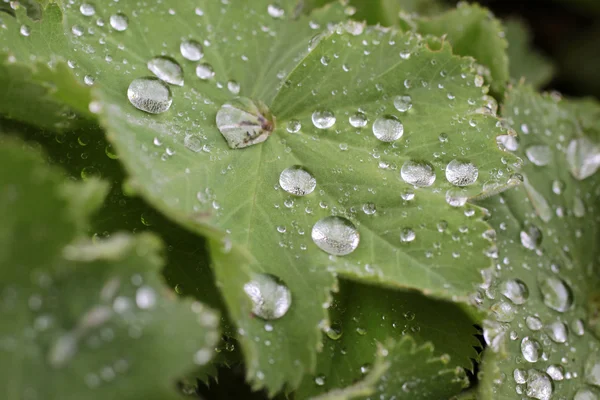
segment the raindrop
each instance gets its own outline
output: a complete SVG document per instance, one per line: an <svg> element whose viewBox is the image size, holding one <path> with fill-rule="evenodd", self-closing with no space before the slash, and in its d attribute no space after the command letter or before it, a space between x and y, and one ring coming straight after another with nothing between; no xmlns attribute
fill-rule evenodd
<svg viewBox="0 0 600 400"><path fill-rule="evenodd" d="M593 143L592 141L585 137L574 139L569 143L566 154L566 158L572 175L578 180L582 180L594 174L600 167L600 146Z"/></svg>
<svg viewBox="0 0 600 400"><path fill-rule="evenodd" d="M534 316L527 316L526 319L526 323L527 327L533 331L538 331L543 328L543 326L542 322L538 317Z"/></svg>
<svg viewBox="0 0 600 400"><path fill-rule="evenodd" d="M376 138L384 142L392 142L402 137L404 132L403 124L395 117L390 115L387 115L377 118L373 124L372 131Z"/></svg>
<svg viewBox="0 0 600 400"><path fill-rule="evenodd" d="M367 215L374 215L376 212L376 205L373 203L366 203L362 205L362 208L363 212Z"/></svg>
<svg viewBox="0 0 600 400"><path fill-rule="evenodd" d="M283 170L280 175L279 182L280 186L288 193L299 196L304 196L313 192L317 183L313 175L303 167L298 165L294 165Z"/></svg>
<svg viewBox="0 0 600 400"><path fill-rule="evenodd" d="M524 186L528 196L535 210L537 215L545 222L549 222L553 215L552 209L543 195L536 190L530 183L528 179L525 176L524 181Z"/></svg>
<svg viewBox="0 0 600 400"><path fill-rule="evenodd" d="M128 27L128 17L122 13L118 13L111 16L110 17L110 23L111 27L117 31L121 32L126 30Z"/></svg>
<svg viewBox="0 0 600 400"><path fill-rule="evenodd" d="M542 234L539 228L532 224L527 224L525 229L520 232L520 240L522 245L526 248L530 250L536 250L540 245L542 241Z"/></svg>
<svg viewBox="0 0 600 400"><path fill-rule="evenodd" d="M552 380L556 381L560 381L564 379L564 369L562 366L558 365L551 365L547 367L546 372L551 378Z"/></svg>
<svg viewBox="0 0 600 400"><path fill-rule="evenodd" d="M139 78L132 81L127 92L128 98L132 105L141 110L153 114L158 114L167 111L170 107L172 103L172 99L171 92L167 85L158 79L153 77L147 77L145 78Z"/></svg>
<svg viewBox="0 0 600 400"><path fill-rule="evenodd" d="M407 95L404 95L400 96L396 96L394 100L394 107L400 112L406 112L412 108L412 100L411 96Z"/></svg>
<svg viewBox="0 0 600 400"><path fill-rule="evenodd" d="M596 387L600 387L600 354L596 351L590 354L587 359L585 363L584 370L584 378L587 383Z"/></svg>
<svg viewBox="0 0 600 400"><path fill-rule="evenodd" d="M158 56L160 57L155 57L149 60L147 64L148 69L161 80L172 85L183 86L184 82L183 71L180 65L172 58L164 56Z"/></svg>
<svg viewBox="0 0 600 400"><path fill-rule="evenodd" d="M337 322L335 322L331 324L331 325L326 331L327 336L332 340L339 340L342 336L343 333L341 324Z"/></svg>
<svg viewBox="0 0 600 400"><path fill-rule="evenodd" d="M564 312L568 310L573 303L573 295L569 286L560 278L552 276L548 276L540 280L539 285L540 291L542 292L544 304L550 308L559 312Z"/></svg>
<svg viewBox="0 0 600 400"><path fill-rule="evenodd" d="M554 342L559 343L565 343L568 337L568 333L567 328L565 324L559 321L556 321L548 325L548 335Z"/></svg>
<svg viewBox="0 0 600 400"><path fill-rule="evenodd" d="M526 387L526 394L531 398L542 400L550 400L552 396L553 390L553 386L551 378L545 373L534 369L528 370L528 375Z"/></svg>
<svg viewBox="0 0 600 400"><path fill-rule="evenodd" d="M224 104L217 113L216 119L217 127L231 148L242 148L263 142L267 139L274 129L274 119L265 105L261 101L256 104L251 100L246 98L237 98L228 103Z"/></svg>
<svg viewBox="0 0 600 400"><path fill-rule="evenodd" d="M580 218L584 217L586 211L585 210L585 205L581 198L577 196L573 199L574 204L573 205L573 213L575 217Z"/></svg>
<svg viewBox="0 0 600 400"><path fill-rule="evenodd" d="M594 394L591 390L584 388L580 388L576 393L573 399L574 400L598 400L598 398L595 393Z"/></svg>
<svg viewBox="0 0 600 400"><path fill-rule="evenodd" d="M349 122L353 127L357 128L361 128L367 125L368 120L365 114L361 112L356 112L356 113L350 116L349 118Z"/></svg>
<svg viewBox="0 0 600 400"><path fill-rule="evenodd" d="M514 307L510 303L503 301L501 301L496 303L490 307L491 311L495 314L497 321L504 322L509 322L514 319L515 311Z"/></svg>
<svg viewBox="0 0 600 400"><path fill-rule="evenodd" d="M311 235L314 243L321 249L329 254L341 256L349 254L355 250L359 243L359 234L353 223L346 218L334 216L329 216L320 220L313 226Z"/></svg>
<svg viewBox="0 0 600 400"><path fill-rule="evenodd" d="M84 78L84 83L89 86L93 85L95 82L95 78L93 76L89 75L85 75Z"/></svg>
<svg viewBox="0 0 600 400"><path fill-rule="evenodd" d="M446 193L445 197L447 204L453 207L461 207L465 205L468 199L468 195L464 192L460 190L456 189L449 189Z"/></svg>
<svg viewBox="0 0 600 400"><path fill-rule="evenodd" d="M540 343L536 340L529 337L525 337L521 342L521 352L525 360L529 362L533 363L537 362L541 355L542 351L542 347Z"/></svg>
<svg viewBox="0 0 600 400"><path fill-rule="evenodd" d="M74 25L71 30L74 35L78 37L82 36L84 32L83 28L79 25Z"/></svg>
<svg viewBox="0 0 600 400"><path fill-rule="evenodd" d="M271 4L267 7L268 14L273 18L277 18L276 19L285 17L284 16L285 12L285 10L281 7L277 5Z"/></svg>
<svg viewBox="0 0 600 400"><path fill-rule="evenodd" d="M453 159L446 167L446 177L449 182L454 185L459 186L466 186L471 185L475 183L478 177L478 168L469 162L463 162Z"/></svg>
<svg viewBox="0 0 600 400"><path fill-rule="evenodd" d="M401 194L401 198L405 201L410 201L414 199L415 195L414 191L411 189L405 189Z"/></svg>
<svg viewBox="0 0 600 400"><path fill-rule="evenodd" d="M315 127L319 129L327 129L331 127L335 124L336 120L335 116L332 111L326 110L318 110L312 113L312 121Z"/></svg>
<svg viewBox="0 0 600 400"><path fill-rule="evenodd" d="M180 52L184 58L190 61L198 61L204 56L203 49L202 45L198 42L194 40L183 40L180 45Z"/></svg>
<svg viewBox="0 0 600 400"><path fill-rule="evenodd" d="M96 10L94 5L89 3L83 3L82 5L81 3L80 10L81 14L85 16L91 16L95 15Z"/></svg>
<svg viewBox="0 0 600 400"><path fill-rule="evenodd" d="M508 299L515 304L522 304L526 302L529 296L529 291L527 285L522 281L518 279L512 279L506 281L502 284L500 289L502 294Z"/></svg>
<svg viewBox="0 0 600 400"><path fill-rule="evenodd" d="M426 187L431 186L435 181L436 177L432 165L426 162L409 160L405 162L401 168L401 178L407 183L419 187Z"/></svg>
<svg viewBox="0 0 600 400"><path fill-rule="evenodd" d="M278 319L284 316L290 307L292 299L290 290L277 278L271 275L265 274L256 274L252 280L244 285L244 290L252 302L252 313L258 317L267 320L271 320Z"/></svg>
<svg viewBox="0 0 600 400"><path fill-rule="evenodd" d="M526 154L529 160L534 164L538 166L544 166L549 164L552 157L552 153L550 147L546 145L531 145L526 150Z"/></svg>
<svg viewBox="0 0 600 400"><path fill-rule="evenodd" d="M296 120L297 119L293 119L289 121L288 121L286 129L289 133L295 133L299 132L302 126L301 125L300 121Z"/></svg>
<svg viewBox="0 0 600 400"><path fill-rule="evenodd" d="M324 375L320 375L316 376L314 381L317 386L321 386L325 385L326 379Z"/></svg>
<svg viewBox="0 0 600 400"><path fill-rule="evenodd" d="M240 90L240 84L237 82L233 80L229 81L228 80L227 87L228 89L231 93L235 95L239 94Z"/></svg>
<svg viewBox="0 0 600 400"><path fill-rule="evenodd" d="M400 238L401 242L405 243L414 241L416 237L415 231L413 229L409 228L403 228L400 234Z"/></svg>
<svg viewBox="0 0 600 400"><path fill-rule="evenodd" d="M204 81L212 79L215 75L215 72L211 64L205 63L203 63L196 66L196 73L197 77Z"/></svg>
<svg viewBox="0 0 600 400"><path fill-rule="evenodd" d="M21 25L20 30L20 34L23 36L28 37L31 33L31 29L29 26L25 25Z"/></svg>
<svg viewBox="0 0 600 400"><path fill-rule="evenodd" d="M526 383L527 376L527 372L525 370L516 368L513 372L513 377L515 381L515 383L519 384L523 384Z"/></svg>

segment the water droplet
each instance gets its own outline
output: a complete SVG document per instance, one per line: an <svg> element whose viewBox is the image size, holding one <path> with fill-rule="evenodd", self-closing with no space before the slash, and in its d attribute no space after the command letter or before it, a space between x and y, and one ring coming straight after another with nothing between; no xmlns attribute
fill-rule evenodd
<svg viewBox="0 0 600 400"><path fill-rule="evenodd" d="M330 216L320 220L313 226L311 235L314 243L321 249L329 254L341 256L349 254L355 250L359 243L359 235L358 231L352 222L345 218L334 216Z"/></svg>
<svg viewBox="0 0 600 400"><path fill-rule="evenodd" d="M571 328L574 333L579 336L583 336L585 332L584 324L582 320L580 319L575 319L571 324Z"/></svg>
<svg viewBox="0 0 600 400"><path fill-rule="evenodd" d="M356 112L356 113L350 116L349 118L349 122L353 127L357 128L361 128L367 125L368 120L365 114L361 112Z"/></svg>
<svg viewBox="0 0 600 400"><path fill-rule="evenodd" d="M470 162L463 162L453 159L446 167L446 177L449 182L454 185L459 186L466 186L471 185L475 183L478 177L478 168Z"/></svg>
<svg viewBox="0 0 600 400"><path fill-rule="evenodd" d="M411 189L405 189L401 194L401 198L405 201L410 201L414 199L415 195L414 191Z"/></svg>
<svg viewBox="0 0 600 400"><path fill-rule="evenodd" d="M325 385L326 379L324 375L320 375L316 376L314 381L317 386L321 386Z"/></svg>
<svg viewBox="0 0 600 400"><path fill-rule="evenodd" d="M292 299L290 290L277 278L271 275L263 274L256 274L252 280L244 285L244 292L248 295L252 302L252 313L258 317L267 320L271 320L278 319L284 316L290 307Z"/></svg>
<svg viewBox="0 0 600 400"><path fill-rule="evenodd" d="M490 307L491 311L495 314L497 321L504 322L509 322L514 319L515 311L514 307L510 303L503 301L501 301L494 304Z"/></svg>
<svg viewBox="0 0 600 400"><path fill-rule="evenodd" d="M541 355L542 351L542 347L540 343L536 340L529 337L525 337L521 342L521 352L525 360L529 362L533 363L537 362Z"/></svg>
<svg viewBox="0 0 600 400"><path fill-rule="evenodd" d="M414 241L416 237L416 234L414 230L410 228L403 228L400 234L400 238L401 242L405 243Z"/></svg>
<svg viewBox="0 0 600 400"><path fill-rule="evenodd" d="M573 399L574 400L598 400L598 398L595 393L593 393L590 389L582 388L581 387L576 393Z"/></svg>
<svg viewBox="0 0 600 400"><path fill-rule="evenodd" d="M565 343L568 337L568 333L567 328L565 324L559 321L556 321L548 325L548 335L554 342L559 343Z"/></svg>
<svg viewBox="0 0 600 400"><path fill-rule="evenodd" d="M336 120L335 116L332 111L326 110L318 110L312 113L312 121L315 127L319 129L327 129L331 127L335 124Z"/></svg>
<svg viewBox="0 0 600 400"><path fill-rule="evenodd" d="M83 27L82 27L79 25L74 25L71 30L74 35L78 37L82 36L84 33Z"/></svg>
<svg viewBox="0 0 600 400"><path fill-rule="evenodd" d="M549 164L552 158L552 152L549 146L545 145L531 145L526 150L526 154L529 160L534 164L538 166L544 166Z"/></svg>
<svg viewBox="0 0 600 400"><path fill-rule="evenodd" d="M299 132L302 126L300 122L301 121L295 120L297 119L293 119L289 121L288 121L286 129L289 133L295 133Z"/></svg>
<svg viewBox="0 0 600 400"><path fill-rule="evenodd" d="M395 117L390 115L386 115L381 117L377 118L373 124L372 131L376 138L384 142L392 142L402 137L404 132L404 128L402 123Z"/></svg>
<svg viewBox="0 0 600 400"><path fill-rule="evenodd" d="M568 310L573 303L573 295L569 286L560 278L552 276L548 276L540 280L539 285L540 291L542 292L544 304L550 308L559 312L564 312Z"/></svg>
<svg viewBox="0 0 600 400"><path fill-rule="evenodd" d="M215 72L211 64L205 63L203 63L196 66L196 73L197 77L204 81L212 79L215 75Z"/></svg>
<svg viewBox="0 0 600 400"><path fill-rule="evenodd" d="M279 182L280 186L287 192L299 196L304 196L313 192L317 183L313 175L303 167L296 164L295 166L289 167L282 171L280 175Z"/></svg>
<svg viewBox="0 0 600 400"><path fill-rule="evenodd" d="M432 165L426 162L409 160L405 162L401 168L401 178L407 183L419 187L426 187L431 186L435 181L436 177Z"/></svg>
<svg viewBox="0 0 600 400"><path fill-rule="evenodd" d="M274 129L274 119L265 105L261 101L256 104L251 100L246 98L237 98L223 105L217 113L216 119L217 127L231 148L242 148L263 142L267 139Z"/></svg>
<svg viewBox="0 0 600 400"><path fill-rule="evenodd" d="M80 10L81 14L85 16L91 16L95 15L96 10L94 5L89 3L83 3L82 5L81 3Z"/></svg>
<svg viewBox="0 0 600 400"><path fill-rule="evenodd" d="M566 186L564 182L559 180L554 180L552 184L552 189L553 193L557 195L561 195L563 191Z"/></svg>
<svg viewBox="0 0 600 400"><path fill-rule="evenodd" d="M580 218L584 217L584 216L586 212L584 203L580 197L576 196L573 200L573 213L575 217Z"/></svg>
<svg viewBox="0 0 600 400"><path fill-rule="evenodd" d="M283 18L285 14L285 10L281 7L278 5L273 4L269 4L267 8L268 14L273 18Z"/></svg>
<svg viewBox="0 0 600 400"><path fill-rule="evenodd" d="M502 294L508 299L515 304L522 304L526 302L529 296L529 291L527 285L522 281L518 279L512 279L506 281L502 284L500 289Z"/></svg>
<svg viewBox="0 0 600 400"><path fill-rule="evenodd" d="M167 111L170 107L172 103L172 97L171 92L167 85L158 79L153 77L149 77L145 78L140 78L133 80L129 86L127 94L128 98L132 105L141 110L153 114L158 114Z"/></svg>
<svg viewBox="0 0 600 400"><path fill-rule="evenodd" d="M335 322L331 324L331 325L326 331L327 336L332 340L339 340L342 336L343 333L341 324L339 322Z"/></svg>
<svg viewBox="0 0 600 400"><path fill-rule="evenodd" d="M20 30L20 34L23 36L28 37L31 33L31 29L29 26L25 25L21 25Z"/></svg>
<svg viewBox="0 0 600 400"><path fill-rule="evenodd" d="M542 329L543 327L542 321L537 317L535 316L527 316L526 319L526 323L527 327L533 331L538 331Z"/></svg>
<svg viewBox="0 0 600 400"><path fill-rule="evenodd" d="M148 69L161 80L167 83L174 85L183 86L184 82L183 71L180 65L172 58L163 56L155 57L149 60L147 64Z"/></svg>
<svg viewBox="0 0 600 400"><path fill-rule="evenodd" d="M405 112L409 111L412 107L412 100L411 96L407 95L403 95L401 96L396 96L394 100L394 107L400 112Z"/></svg>
<svg viewBox="0 0 600 400"><path fill-rule="evenodd" d="M582 180L594 174L600 167L600 147L584 136L580 138L574 139L569 143L566 154L566 158L572 175L578 180Z"/></svg>
<svg viewBox="0 0 600 400"><path fill-rule="evenodd" d="M204 56L203 49L202 45L198 42L194 40L183 40L180 45L180 52L184 58L190 61L198 61Z"/></svg>
<svg viewBox="0 0 600 400"><path fill-rule="evenodd" d="M374 215L376 212L376 205L373 203L366 203L362 205L362 208L363 212L367 215Z"/></svg>
<svg viewBox="0 0 600 400"><path fill-rule="evenodd" d="M84 83L88 86L90 86L94 84L95 82L95 78L93 76L89 75L85 75L84 78Z"/></svg>
<svg viewBox="0 0 600 400"><path fill-rule="evenodd" d="M515 381L515 383L519 384L523 384L526 383L527 376L527 372L525 370L516 368L513 372L513 377Z"/></svg>
<svg viewBox="0 0 600 400"><path fill-rule="evenodd" d="M542 239L542 234L540 230L536 226L532 224L525 225L525 229L520 232L520 240L522 245L526 248L530 250L535 250L541 245Z"/></svg>
<svg viewBox="0 0 600 400"><path fill-rule="evenodd" d="M600 387L600 354L596 351L590 354L587 359L585 363L584 370L584 378L587 383L596 387Z"/></svg>
<svg viewBox="0 0 600 400"><path fill-rule="evenodd" d="M241 88L239 83L235 81L231 80L227 82L227 87L230 92L235 95L239 94Z"/></svg>
<svg viewBox="0 0 600 400"><path fill-rule="evenodd" d="M556 381L560 381L564 379L564 369L562 366L558 365L551 365L547 367L546 372L549 375L552 380Z"/></svg>
<svg viewBox="0 0 600 400"><path fill-rule="evenodd" d="M528 370L528 375L526 389L526 394L531 398L542 400L550 400L552 396L553 390L553 386L552 381L549 376L545 373L534 369Z"/></svg>
<svg viewBox="0 0 600 400"><path fill-rule="evenodd" d="M111 27L117 31L121 32L126 30L128 27L128 17L125 15L121 13L116 13L118 14L111 15L110 18L110 23Z"/></svg>
<svg viewBox="0 0 600 400"><path fill-rule="evenodd" d="M528 196L537 214L544 222L548 222L552 219L553 213L552 209L547 201L544 196L535 189L533 185L531 185L529 181L525 176L524 181L524 186Z"/></svg>
<svg viewBox="0 0 600 400"><path fill-rule="evenodd" d="M468 199L468 195L461 190L457 189L449 189L446 193L445 197L447 204L453 207L461 207L465 205Z"/></svg>

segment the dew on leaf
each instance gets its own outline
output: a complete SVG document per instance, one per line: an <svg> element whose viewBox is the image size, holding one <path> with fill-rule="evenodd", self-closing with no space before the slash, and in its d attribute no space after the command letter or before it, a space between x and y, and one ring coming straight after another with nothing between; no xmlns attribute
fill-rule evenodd
<svg viewBox="0 0 600 400"><path fill-rule="evenodd" d="M434 184L436 177L433 168L429 163L422 161L415 161L409 160L404 163L401 168L401 178L407 183L419 187L427 187Z"/></svg>
<svg viewBox="0 0 600 400"><path fill-rule="evenodd" d="M296 165L289 167L282 171L279 178L279 184L288 193L298 196L304 196L313 192L317 183L313 175L300 165Z"/></svg>
<svg viewBox="0 0 600 400"><path fill-rule="evenodd" d="M167 85L165 84L157 78L151 77L134 79L129 86L127 93L128 98L131 104L141 110L153 114L163 113L169 109L172 103L172 97L171 92Z"/></svg>
<svg viewBox="0 0 600 400"><path fill-rule="evenodd" d="M527 285L522 281L518 279L510 279L503 282L500 289L502 294L513 303L518 305L522 304L526 302L529 296L529 291Z"/></svg>
<svg viewBox="0 0 600 400"><path fill-rule="evenodd" d="M396 96L394 99L394 107L400 112L405 112L409 111L412 107L412 100L411 96L407 95L403 95L401 96Z"/></svg>
<svg viewBox="0 0 600 400"><path fill-rule="evenodd" d="M196 73L197 77L204 81L210 80L211 79L215 76L215 72L211 64L206 63L202 63L196 66Z"/></svg>
<svg viewBox="0 0 600 400"><path fill-rule="evenodd" d="M584 368L584 378L587 383L596 387L600 387L600 353L597 351L593 351L588 357L585 363Z"/></svg>
<svg viewBox="0 0 600 400"><path fill-rule="evenodd" d="M318 110L312 113L312 121L315 127L319 129L327 129L331 127L335 124L336 120L334 113L328 110Z"/></svg>
<svg viewBox="0 0 600 400"><path fill-rule="evenodd" d="M283 18L285 14L285 10L280 6L275 4L269 4L267 8L268 13L271 17L276 19Z"/></svg>
<svg viewBox="0 0 600 400"><path fill-rule="evenodd" d="M25 25L21 25L20 30L20 34L23 36L28 37L31 33L31 29L29 26Z"/></svg>
<svg viewBox="0 0 600 400"><path fill-rule="evenodd" d="M182 56L186 59L190 61L198 61L204 56L203 49L202 45L198 42L194 40L183 40L180 45L180 52Z"/></svg>
<svg viewBox="0 0 600 400"><path fill-rule="evenodd" d="M401 242L405 243L414 241L416 237L416 234L414 230L410 228L403 228L400 234L400 238Z"/></svg>
<svg viewBox="0 0 600 400"><path fill-rule="evenodd" d="M311 236L314 243L321 249L329 254L341 256L349 254L357 248L359 243L359 234L354 224L346 218L335 216L329 216L320 220L313 226Z"/></svg>
<svg viewBox="0 0 600 400"><path fill-rule="evenodd" d="M373 215L376 213L377 209L375 204L373 203L364 203L362 206L362 211L367 215Z"/></svg>
<svg viewBox="0 0 600 400"><path fill-rule="evenodd" d="M553 386L552 381L548 375L544 372L539 371L534 369L528 370L528 376L526 386L526 394L531 398L541 400L550 400L552 396L553 392Z"/></svg>
<svg viewBox="0 0 600 400"><path fill-rule="evenodd" d="M585 216L585 205L581 198L577 196L576 195L573 199L573 215L578 218L581 218Z"/></svg>
<svg viewBox="0 0 600 400"><path fill-rule="evenodd" d="M121 13L116 13L118 14L111 15L109 20L111 27L117 31L121 32L126 30L128 27L128 17L125 15Z"/></svg>
<svg viewBox="0 0 600 400"><path fill-rule="evenodd" d="M350 125L356 128L361 128L367 125L368 120L365 114L361 112L357 112L355 113L349 117L349 121Z"/></svg>
<svg viewBox="0 0 600 400"><path fill-rule="evenodd" d="M527 158L534 164L538 166L545 166L549 164L552 158L552 151L548 145L534 145L527 147L526 152Z"/></svg>
<svg viewBox="0 0 600 400"><path fill-rule="evenodd" d="M520 369L518 368L513 371L513 376L515 383L519 384L523 384L526 383L527 377L527 373L524 369Z"/></svg>
<svg viewBox="0 0 600 400"><path fill-rule="evenodd" d="M584 324L582 320L580 319L575 319L571 324L571 329L575 334L579 336L583 336L585 332Z"/></svg>
<svg viewBox="0 0 600 400"><path fill-rule="evenodd" d="M314 381L317 386L321 386L325 385L326 381L326 377L323 375L319 375L315 377Z"/></svg>
<svg viewBox="0 0 600 400"><path fill-rule="evenodd" d="M521 352L524 359L529 362L533 363L537 362L541 355L542 351L542 347L540 343L536 340L529 337L525 337L521 342Z"/></svg>
<svg viewBox="0 0 600 400"><path fill-rule="evenodd" d="M459 189L450 189L446 192L445 199L447 204L453 207L461 207L465 205L468 199L468 197L466 193Z"/></svg>
<svg viewBox="0 0 600 400"><path fill-rule="evenodd" d="M470 162L464 162L454 159L446 166L446 172L445 170L447 181L456 186L466 186L471 185L475 183L478 177L478 168Z"/></svg>
<svg viewBox="0 0 600 400"><path fill-rule="evenodd" d="M84 33L83 27L82 27L79 25L73 25L72 29L71 27L71 31L75 36L79 37L83 35Z"/></svg>
<svg viewBox="0 0 600 400"><path fill-rule="evenodd" d="M90 86L94 84L95 82L95 78L93 76L89 75L85 75L84 78L84 83L88 86Z"/></svg>
<svg viewBox="0 0 600 400"><path fill-rule="evenodd" d="M277 278L271 275L265 274L256 274L252 280L244 285L244 290L252 302L252 313L256 316L263 319L270 320L278 319L284 316L290 308L292 299L290 289Z"/></svg>
<svg viewBox="0 0 600 400"><path fill-rule="evenodd" d="M541 245L542 239L542 233L539 228L532 224L527 224L524 229L520 233L520 240L522 245L526 248L530 250L535 250Z"/></svg>
<svg viewBox="0 0 600 400"><path fill-rule="evenodd" d="M404 190L403 190L400 196L405 201L410 201L414 199L415 195L414 190L410 189L406 189Z"/></svg>
<svg viewBox="0 0 600 400"><path fill-rule="evenodd" d="M527 316L526 319L526 326L533 331L538 331L542 329L543 327L542 321L537 317L535 316Z"/></svg>
<svg viewBox="0 0 600 400"><path fill-rule="evenodd" d="M555 321L547 326L548 330L548 335L554 342L559 343L565 343L568 338L568 333L567 328L565 324L559 321Z"/></svg>
<svg viewBox="0 0 600 400"><path fill-rule="evenodd" d="M372 131L376 138L384 142L392 142L397 140L403 136L404 130L403 124L395 117L390 115L386 115L381 117L377 118L373 124Z"/></svg>
<svg viewBox="0 0 600 400"><path fill-rule="evenodd" d="M566 159L572 176L578 180L582 180L594 174L600 167L600 146L595 144L589 139L585 137L574 139L572 139L567 148Z"/></svg>
<svg viewBox="0 0 600 400"><path fill-rule="evenodd" d="M560 312L564 312L568 310L573 303L573 294L568 284L558 277L552 276L547 276L539 280L539 287L543 297L543 301L545 305L554 310Z"/></svg>
<svg viewBox="0 0 600 400"><path fill-rule="evenodd" d="M302 126L301 125L300 121L296 120L297 119L293 119L289 121L288 121L286 129L289 133L295 133L299 132Z"/></svg>
<svg viewBox="0 0 600 400"><path fill-rule="evenodd" d="M217 127L231 148L242 148L263 142L267 139L274 129L274 119L265 105L261 102L255 103L251 100L246 98L237 98L223 105L217 113L216 120Z"/></svg>
<svg viewBox="0 0 600 400"><path fill-rule="evenodd" d="M554 180L552 183L552 189L553 193L557 195L561 195L566 186L564 182L560 180Z"/></svg>
<svg viewBox="0 0 600 400"><path fill-rule="evenodd" d="M91 16L95 15L96 12L95 7L93 4L87 3L82 3L80 7L80 11L83 16Z"/></svg>
<svg viewBox="0 0 600 400"><path fill-rule="evenodd" d="M227 84L227 87L230 92L231 93L235 95L239 94L241 88L239 83L233 80L229 80Z"/></svg>
<svg viewBox="0 0 600 400"><path fill-rule="evenodd" d="M551 365L547 367L546 372L550 378L554 381L560 381L564 379L564 369L562 366L558 365Z"/></svg>
<svg viewBox="0 0 600 400"><path fill-rule="evenodd" d="M531 185L528 179L524 177L524 186L528 196L535 210L537 215L545 222L549 222L553 216L553 212L548 202L542 194L537 191L533 185Z"/></svg>
<svg viewBox="0 0 600 400"><path fill-rule="evenodd" d="M490 307L491 311L495 314L497 321L504 322L509 322L513 320L515 315L516 310L514 308L509 302L501 301L494 304Z"/></svg>
<svg viewBox="0 0 600 400"><path fill-rule="evenodd" d="M333 322L330 327L329 326L326 330L326 334L330 340L339 340L342 336L343 332L341 324L338 322Z"/></svg>
<svg viewBox="0 0 600 400"><path fill-rule="evenodd" d="M183 74L183 70L179 64L174 59L164 56L159 56L151 59L147 62L148 69L157 77L161 80L172 85L183 86L184 82Z"/></svg>
<svg viewBox="0 0 600 400"><path fill-rule="evenodd" d="M580 388L576 393L573 399L574 400L598 400L598 398L596 394L589 389L585 388Z"/></svg>

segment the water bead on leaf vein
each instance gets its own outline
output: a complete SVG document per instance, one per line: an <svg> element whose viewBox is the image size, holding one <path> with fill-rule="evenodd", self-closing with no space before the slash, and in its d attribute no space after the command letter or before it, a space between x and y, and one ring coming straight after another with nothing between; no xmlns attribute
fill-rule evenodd
<svg viewBox="0 0 600 400"><path fill-rule="evenodd" d="M172 58L164 56L158 56L149 60L147 64L148 69L161 80L172 85L183 86L184 82L183 74L183 70L179 64Z"/></svg>
<svg viewBox="0 0 600 400"><path fill-rule="evenodd" d="M358 246L360 240L358 231L352 222L345 218L334 216L330 216L319 220L313 227L311 235L313 242L322 250L332 255L342 256L352 253Z"/></svg>

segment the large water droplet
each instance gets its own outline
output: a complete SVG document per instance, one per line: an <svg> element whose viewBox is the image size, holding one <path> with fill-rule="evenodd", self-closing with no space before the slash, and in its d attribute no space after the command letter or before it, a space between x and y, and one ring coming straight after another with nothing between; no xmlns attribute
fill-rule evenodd
<svg viewBox="0 0 600 400"><path fill-rule="evenodd" d="M525 360L529 362L533 363L537 362L540 357L542 353L542 347L540 343L534 339L529 337L525 337L521 342L521 352Z"/></svg>
<svg viewBox="0 0 600 400"><path fill-rule="evenodd" d="M446 170L446 177L449 182L454 185L459 186L466 186L471 185L475 183L478 177L478 168L470 162L464 162L454 159L447 165Z"/></svg>
<svg viewBox="0 0 600 400"><path fill-rule="evenodd" d="M126 30L128 27L128 17L122 13L118 13L111 16L110 17L110 23L111 27L117 31L121 32Z"/></svg>
<svg viewBox="0 0 600 400"><path fill-rule="evenodd" d="M296 164L295 166L289 167L282 171L279 180L280 186L287 192L299 196L304 196L313 192L317 183L313 175L303 167Z"/></svg>
<svg viewBox="0 0 600 400"><path fill-rule="evenodd" d="M561 312L567 311L573 303L573 294L568 284L558 277L552 276L547 276L539 281L539 287L541 292L542 292L544 304L554 310Z"/></svg>
<svg viewBox="0 0 600 400"><path fill-rule="evenodd" d="M519 305L525 303L529 296L529 291L526 284L522 281L518 279L512 279L506 281L502 284L500 289L502 294L511 301L515 304Z"/></svg>
<svg viewBox="0 0 600 400"><path fill-rule="evenodd" d="M600 147L585 137L575 139L571 140L567 149L566 158L572 175L578 180L582 180L594 174L600 167Z"/></svg>
<svg viewBox="0 0 600 400"><path fill-rule="evenodd" d="M132 81L127 92L128 98L132 105L143 111L154 114L158 114L167 111L170 107L172 103L172 97L171 92L168 86L158 79L153 77L147 77L145 78L139 78Z"/></svg>
<svg viewBox="0 0 600 400"><path fill-rule="evenodd" d="M372 129L374 134L376 138L384 142L392 142L402 137L404 132L403 124L395 117L390 115L386 115L376 119L373 125Z"/></svg>
<svg viewBox="0 0 600 400"><path fill-rule="evenodd" d="M321 249L330 254L342 256L349 254L355 250L359 243L359 235L358 231L352 222L345 218L334 216L330 216L319 220L313 227L311 236L314 243Z"/></svg>
<svg viewBox="0 0 600 400"><path fill-rule="evenodd" d="M545 145L531 145L526 150L526 154L529 160L534 164L538 166L544 166L549 164L552 158L552 152L549 146Z"/></svg>
<svg viewBox="0 0 600 400"><path fill-rule="evenodd" d="M161 80L167 83L174 85L183 86L184 82L183 71L180 65L172 58L164 56L158 56L160 57L155 57L148 61L147 66L149 70Z"/></svg>
<svg viewBox="0 0 600 400"><path fill-rule="evenodd" d="M180 45L180 52L184 58L190 61L198 61L204 56L203 49L202 45L198 42L194 40L183 40Z"/></svg>
<svg viewBox="0 0 600 400"><path fill-rule="evenodd" d="M436 176L432 167L429 163L421 161L414 161L410 160L405 162L401 168L401 178L407 183L419 187L426 187L431 186L435 182Z"/></svg>
<svg viewBox="0 0 600 400"><path fill-rule="evenodd" d="M278 319L284 316L290 307L292 299L290 290L278 279L271 275L263 274L259 274L254 276L252 280L244 285L244 290L252 302L252 313L258 317L268 320Z"/></svg>
<svg viewBox="0 0 600 400"><path fill-rule="evenodd" d="M589 355L586 361L584 368L584 378L587 383L596 387L600 387L600 354L596 351Z"/></svg>
<svg viewBox="0 0 600 400"><path fill-rule="evenodd" d="M395 97L394 102L394 106L398 111L402 112L406 112L412 108L412 100L411 96L407 95L402 95L404 96L399 96Z"/></svg>
<svg viewBox="0 0 600 400"><path fill-rule="evenodd" d="M568 337L568 333L567 328L565 324L559 321L556 321L548 325L548 335L554 342L559 343L565 343Z"/></svg>
<svg viewBox="0 0 600 400"><path fill-rule="evenodd" d="M542 234L540 230L535 225L531 224L527 224L524 229L520 232L520 236L521 244L526 248L530 250L535 250L541 245L542 239Z"/></svg>
<svg viewBox="0 0 600 400"><path fill-rule="evenodd" d="M553 390L553 385L552 381L548 375L544 372L539 371L534 369L528 370L528 375L526 389L526 394L531 398L542 400L550 400L552 396Z"/></svg>
<svg viewBox="0 0 600 400"><path fill-rule="evenodd" d="M334 113L328 110L318 110L312 113L312 121L315 127L319 129L327 129L331 127L335 124L336 120Z"/></svg>
<svg viewBox="0 0 600 400"><path fill-rule="evenodd" d="M217 127L231 148L242 148L263 142L267 139L274 129L274 118L266 106L261 101L256 104L251 100L246 98L237 98L228 103L224 104L217 113L216 119Z"/></svg>

